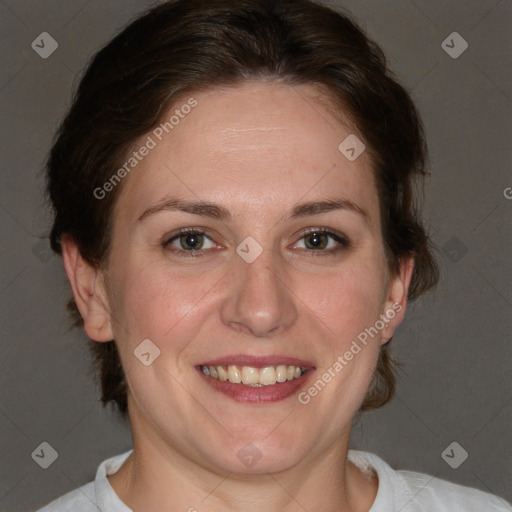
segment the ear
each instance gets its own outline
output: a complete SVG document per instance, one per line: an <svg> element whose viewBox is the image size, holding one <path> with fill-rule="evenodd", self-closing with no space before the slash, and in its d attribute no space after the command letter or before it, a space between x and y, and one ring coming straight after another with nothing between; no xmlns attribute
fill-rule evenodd
<svg viewBox="0 0 512 512"><path fill-rule="evenodd" d="M63 261L66 273L69 280L76 303L84 322L84 328L88 336L92 339L99 342L111 341L113 337L113 332L111 321L110 308L104 282L104 277L102 272L85 261L82 257L75 241L70 237L64 237L61 241Z"/></svg>
<svg viewBox="0 0 512 512"><path fill-rule="evenodd" d="M388 288L388 295L384 305L384 309L382 319L387 323L382 332L382 343L385 344L392 338L395 330L405 317L408 293L414 267L414 257L408 257L400 260L400 264L398 273L390 278L390 282Z"/></svg>

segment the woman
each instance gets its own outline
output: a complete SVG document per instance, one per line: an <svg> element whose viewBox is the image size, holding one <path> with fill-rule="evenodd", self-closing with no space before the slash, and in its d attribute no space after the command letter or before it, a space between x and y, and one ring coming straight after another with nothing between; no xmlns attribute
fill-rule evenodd
<svg viewBox="0 0 512 512"><path fill-rule="evenodd" d="M100 372L104 403L113 402L130 421L135 449L100 464L95 481L46 506L42 511L304 511L504 511L512 508L498 497L417 473L394 471L376 455L348 450L351 422L359 411L379 407L392 399L395 383L388 345L405 314L407 303L436 285L437 269L416 204L415 183L423 177L426 150L419 116L409 96L387 71L381 50L348 18L308 1L228 0L179 0L161 4L130 25L97 55L84 77L48 160L48 191L56 213L51 238L53 249L61 254L84 330L93 341Z"/></svg>

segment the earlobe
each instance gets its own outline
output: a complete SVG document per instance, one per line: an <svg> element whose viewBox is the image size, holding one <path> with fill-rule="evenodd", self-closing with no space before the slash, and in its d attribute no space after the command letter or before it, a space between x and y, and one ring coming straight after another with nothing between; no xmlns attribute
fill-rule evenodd
<svg viewBox="0 0 512 512"><path fill-rule="evenodd" d="M63 261L66 273L71 286L74 298L83 320L86 333L92 339L99 342L111 341L113 337L110 310L102 272L99 268L94 267L84 260L75 241L70 237L64 237L61 241Z"/></svg>
<svg viewBox="0 0 512 512"><path fill-rule="evenodd" d="M409 289L414 267L414 257L410 257L401 259L399 271L395 276L391 277L389 286L388 297L385 303L383 313L385 317L386 325L382 331L382 343L385 344L392 338L395 330L405 317L407 306Z"/></svg>

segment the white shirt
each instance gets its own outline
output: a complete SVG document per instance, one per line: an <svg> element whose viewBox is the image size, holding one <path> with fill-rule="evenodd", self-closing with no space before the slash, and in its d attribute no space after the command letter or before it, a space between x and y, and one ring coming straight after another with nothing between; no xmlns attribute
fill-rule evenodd
<svg viewBox="0 0 512 512"><path fill-rule="evenodd" d="M347 457L363 471L375 471L379 480L377 496L369 512L512 512L512 506L501 498L476 489L458 485L420 473L408 471L395 471L377 455L361 451L350 450ZM106 477L116 472L131 453L130 451L103 461L98 468L95 480L61 497L37 512L134 512L119 499Z"/></svg>

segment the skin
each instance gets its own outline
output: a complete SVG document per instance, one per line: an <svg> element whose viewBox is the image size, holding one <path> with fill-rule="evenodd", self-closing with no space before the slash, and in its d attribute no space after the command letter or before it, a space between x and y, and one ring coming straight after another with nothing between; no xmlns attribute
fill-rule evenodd
<svg viewBox="0 0 512 512"><path fill-rule="evenodd" d="M366 394L381 346L389 340L405 314L407 292L413 266L412 260L402 261L399 274L390 276L384 252L377 196L368 151L351 163L337 148L342 140L358 131L334 117L314 86L288 86L283 84L256 82L194 94L199 105L169 133L125 180L115 208L111 250L105 272L92 267L83 260L71 238L64 239L64 263L88 335L99 342L116 339L129 385L129 412L135 452L109 481L120 498L135 511L296 511L311 510L368 512L375 498L379 482L364 476L347 458L351 422ZM317 378L348 350L359 333L373 324L396 303L403 309L305 406L294 397L268 404L241 404L208 387L194 367L199 363L229 354L284 355L313 361ZM220 203L232 213L232 220L222 221L189 213L166 210L138 219L144 212L171 197ZM188 257L172 253L164 243L182 227L203 227L207 230L202 257ZM284 217L297 202L344 198L361 207L366 216L346 208L291 220ZM346 249L327 237L328 247L307 251L304 231L310 227L340 232L351 241ZM142 365L132 352L146 338L160 348L160 356L149 366ZM264 249L255 262L247 263L234 250L249 235ZM248 442L256 446L263 457L252 467L247 469L236 455ZM170 247L184 250L178 236Z"/></svg>

